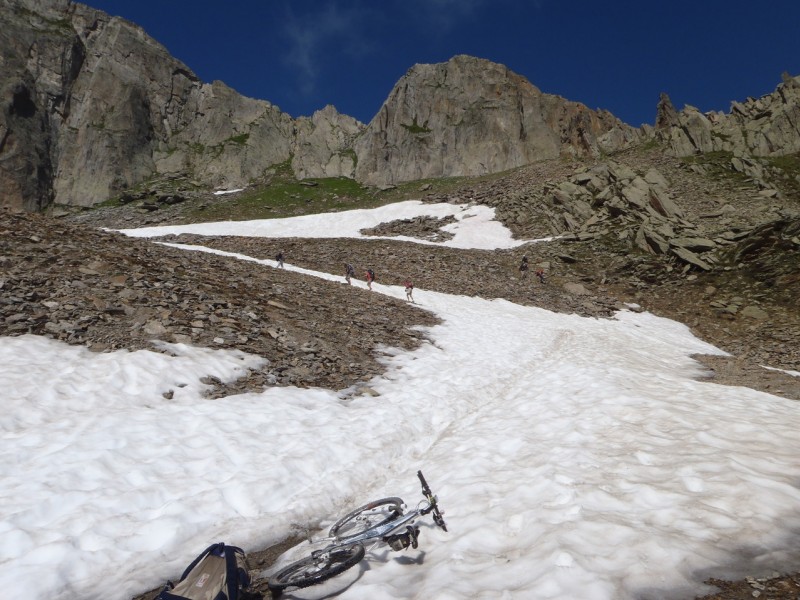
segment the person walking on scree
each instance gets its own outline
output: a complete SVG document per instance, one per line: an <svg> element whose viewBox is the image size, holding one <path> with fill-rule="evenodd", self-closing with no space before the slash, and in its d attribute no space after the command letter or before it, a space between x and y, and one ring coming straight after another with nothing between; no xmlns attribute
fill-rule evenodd
<svg viewBox="0 0 800 600"><path fill-rule="evenodd" d="M347 283L351 285L351 278L355 276L355 270L353 266L349 263L345 263L345 278Z"/></svg>
<svg viewBox="0 0 800 600"><path fill-rule="evenodd" d="M529 268L528 259L526 255L523 255L521 263L519 267L520 274L520 278L524 279L527 275Z"/></svg>
<svg viewBox="0 0 800 600"><path fill-rule="evenodd" d="M406 279L404 283L407 301L414 303L413 294L413 284L410 279Z"/></svg>

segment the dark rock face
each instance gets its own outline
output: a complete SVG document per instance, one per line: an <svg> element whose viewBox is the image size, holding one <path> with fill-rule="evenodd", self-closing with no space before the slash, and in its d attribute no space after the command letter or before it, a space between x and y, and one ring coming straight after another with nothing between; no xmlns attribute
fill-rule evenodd
<svg viewBox="0 0 800 600"><path fill-rule="evenodd" d="M220 83L205 84L136 25L85 6L59 0L2 0L0 15L0 45L10 60L4 61L0 75L3 109L0 113L0 180L8 191L3 204L27 210L43 209L49 205L90 206L154 176L190 173L208 186L238 186L263 177L266 167L289 159L294 141L292 119L266 101L247 99Z"/></svg>

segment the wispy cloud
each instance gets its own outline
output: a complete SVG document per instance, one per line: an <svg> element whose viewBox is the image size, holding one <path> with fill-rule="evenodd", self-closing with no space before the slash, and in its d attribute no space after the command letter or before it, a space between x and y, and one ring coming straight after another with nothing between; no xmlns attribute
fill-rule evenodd
<svg viewBox="0 0 800 600"><path fill-rule="evenodd" d="M336 2L314 4L321 9L298 14L292 5L287 5L284 33L288 39L287 51L284 57L284 63L297 70L300 92L305 95L310 95L314 92L319 72L319 66L327 47L333 44L339 44L339 50L351 51L359 42L354 34L363 18L363 13L344 8Z"/></svg>

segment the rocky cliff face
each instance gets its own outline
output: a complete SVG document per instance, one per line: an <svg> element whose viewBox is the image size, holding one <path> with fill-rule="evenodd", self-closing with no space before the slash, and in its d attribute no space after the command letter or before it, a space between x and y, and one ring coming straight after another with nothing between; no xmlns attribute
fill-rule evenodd
<svg viewBox="0 0 800 600"><path fill-rule="evenodd" d="M51 204L89 206L155 176L184 174L207 186L241 186L263 178L269 166L289 160L294 155L301 168L315 175L330 172L331 157L323 152L337 152L337 139L329 143L325 134L315 135L316 120L302 124L300 136L295 134L296 122L269 102L245 98L220 82L205 84L136 25L82 5L60 0L1 0L0 42L7 57L0 66L2 106L0 117L0 183L7 192L2 203L27 210L39 210ZM327 109L319 122L330 129L358 130L359 123L346 116L340 128L336 109ZM312 154L306 147L316 136L324 138ZM308 170L309 155L322 167ZM352 172L352 164L341 169Z"/></svg>
<svg viewBox="0 0 800 600"><path fill-rule="evenodd" d="M675 109L667 95L663 93L659 102L655 132L658 138L668 144L673 155L681 156L718 151L732 152L737 155L770 156L782 156L800 152L800 77L794 77L784 74L781 82L773 93L757 98L749 98L744 102L732 102L730 113L712 112L703 114L695 107L687 106L680 112Z"/></svg>
<svg viewBox="0 0 800 600"><path fill-rule="evenodd" d="M396 85L379 112L356 142L355 148L358 159L355 178L369 184L383 184L439 177L481 175L514 168L538 160L567 155L597 156L601 151L618 150L637 140L638 132L606 112L591 111L584 105L543 93L525 79L501 65L469 56L457 56L445 63L414 66Z"/></svg>

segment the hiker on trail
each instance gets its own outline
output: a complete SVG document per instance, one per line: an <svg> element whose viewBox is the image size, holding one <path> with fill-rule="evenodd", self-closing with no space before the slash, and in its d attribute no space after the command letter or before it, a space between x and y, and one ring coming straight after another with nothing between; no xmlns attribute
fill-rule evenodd
<svg viewBox="0 0 800 600"><path fill-rule="evenodd" d="M541 284L545 284L544 269L540 268L535 271L535 274L537 278Z"/></svg>
<svg viewBox="0 0 800 600"><path fill-rule="evenodd" d="M275 259L277 263L277 268L284 268L284 256L281 250L280 252L276 255Z"/></svg>
<svg viewBox="0 0 800 600"><path fill-rule="evenodd" d="M368 269L366 272L366 280L369 290L372 290L372 282L374 281L375 277L374 273L372 269Z"/></svg>
<svg viewBox="0 0 800 600"><path fill-rule="evenodd" d="M527 275L529 267L527 255L523 255L521 263L519 267L520 275L521 278L525 278Z"/></svg>
<svg viewBox="0 0 800 600"><path fill-rule="evenodd" d="M414 303L413 296L413 284L409 278L404 281L405 290L407 301Z"/></svg>
<svg viewBox="0 0 800 600"><path fill-rule="evenodd" d="M351 285L351 278L355 276L355 270L353 266L349 263L345 263L345 278L347 283Z"/></svg>

